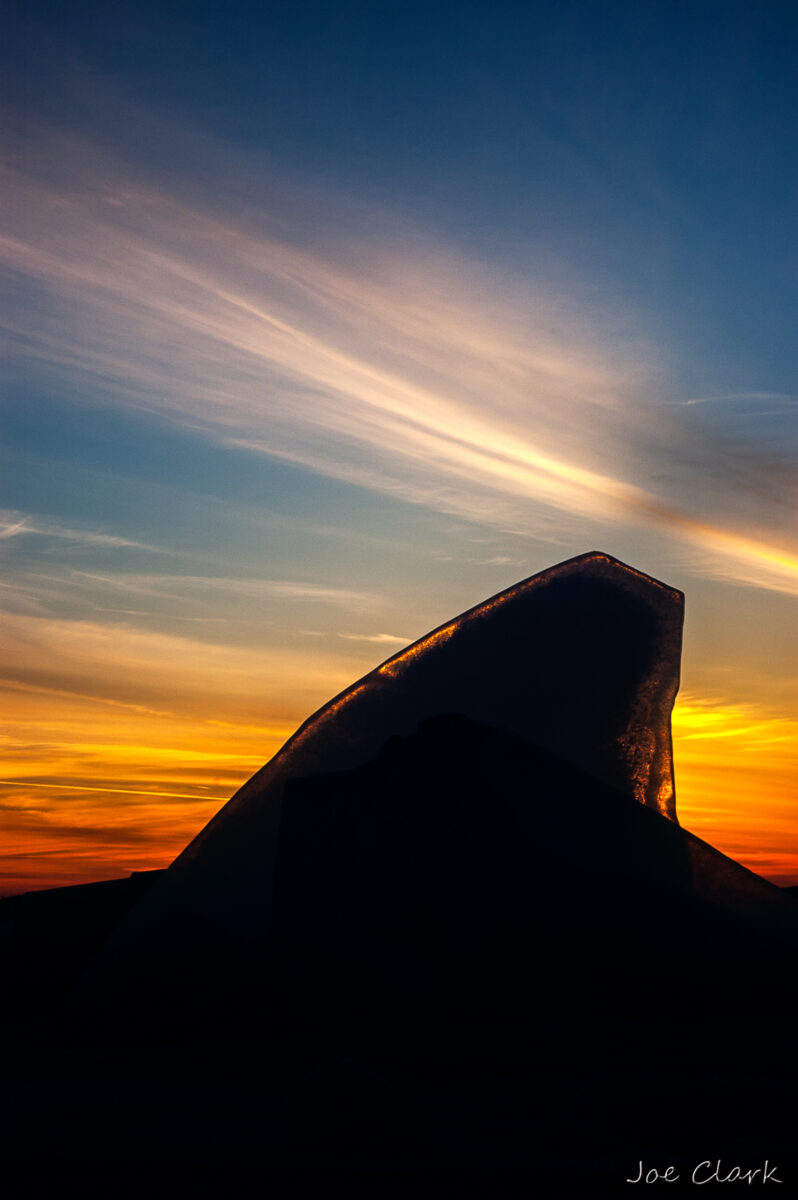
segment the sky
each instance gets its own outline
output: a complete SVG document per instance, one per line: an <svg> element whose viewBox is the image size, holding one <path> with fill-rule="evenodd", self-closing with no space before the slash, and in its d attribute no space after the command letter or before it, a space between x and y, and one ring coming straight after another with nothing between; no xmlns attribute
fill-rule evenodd
<svg viewBox="0 0 798 1200"><path fill-rule="evenodd" d="M511 584L570 556L600 548L686 592L682 685L673 719L677 809L684 826L777 883L798 883L798 615L796 263L798 8L787 3L696 0L545 0L514 3L99 4L11 3L2 54L2 469L0 473L0 704L3 714L0 893L100 879L165 865L313 710L411 640Z"/></svg>

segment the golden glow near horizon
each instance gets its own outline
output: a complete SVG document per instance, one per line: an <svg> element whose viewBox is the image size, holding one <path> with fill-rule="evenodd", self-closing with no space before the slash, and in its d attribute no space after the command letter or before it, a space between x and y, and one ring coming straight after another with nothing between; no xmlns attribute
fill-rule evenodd
<svg viewBox="0 0 798 1200"><path fill-rule="evenodd" d="M132 870L166 866L230 795L280 748L306 715L340 687L344 666L317 655L285 654L277 672L278 656L241 651L251 671L243 696L240 652L179 638L145 637L137 632L107 637L79 621L69 640L69 623L19 621L14 633L27 642L25 662L45 661L59 687L34 682L0 681L0 695L6 715L2 741L4 768L0 789L5 831L5 872L0 891L10 892L122 875ZM775 714L760 704L737 705L686 694L677 699L673 720L677 807L680 824L754 870L781 883L798 882L798 839L795 816L798 806L798 718ZM117 690L137 697L127 704L101 693L111 673L117 673ZM313 686L296 691L303 675ZM447 636L455 626L450 624L433 637Z"/></svg>
<svg viewBox="0 0 798 1200"><path fill-rule="evenodd" d="M283 730L214 721L211 707L205 720L198 714L118 712L102 699L12 691L0 687L5 719L1 740L5 775L0 785L4 833L4 877L0 882L0 892L112 877L134 870L167 865L224 801L284 741Z"/></svg>
<svg viewBox="0 0 798 1200"><path fill-rule="evenodd" d="M265 653L87 622L50 621L18 616L5 621L0 640L6 671L26 678L0 680L2 775L0 787L4 834L4 862L0 893L127 874L130 870L167 865L231 794L283 744L303 716L325 699L327 690L348 682L345 666L331 654Z"/></svg>
<svg viewBox="0 0 798 1200"><path fill-rule="evenodd" d="M681 825L750 869L782 884L798 884L798 839L795 832L798 809L798 718L776 714L756 705L737 706L686 695L678 700L673 713L673 731L677 808Z"/></svg>

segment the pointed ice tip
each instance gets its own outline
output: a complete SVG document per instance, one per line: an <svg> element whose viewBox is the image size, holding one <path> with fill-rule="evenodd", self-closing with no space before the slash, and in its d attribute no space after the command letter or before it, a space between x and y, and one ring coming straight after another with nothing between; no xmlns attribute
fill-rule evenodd
<svg viewBox="0 0 798 1200"><path fill-rule="evenodd" d="M492 620L491 633L500 636L498 617L501 610L509 607L513 612L521 601L530 606L529 617L537 620L536 605L529 595L553 586L567 586L571 617L580 628L584 627L589 609L597 644L606 640L609 631L601 626L609 619L613 638L620 634L612 615L613 608L617 614L628 604L630 595L636 596L641 605L648 606L663 627L654 637L663 635L667 625L675 687L668 711L668 746L670 742L670 713L678 686L681 651L681 635L684 613L684 593L631 566L604 551L594 550L580 554L526 578L485 600L395 653L376 669L376 673L392 677L452 641L449 658L453 656L460 635L477 621ZM339 695L301 727L300 734L332 707L337 708L372 678L374 673ZM554 613L542 619L550 625L549 636L571 636ZM671 784L671 800L668 806L660 799L652 805L675 821ZM603 594L607 611L603 617L594 608L597 587ZM625 633L631 641L645 636L634 621ZM644 797L638 786L635 790L636 798L647 805L652 803L648 791ZM515 670L523 669L523 658L519 655L514 661ZM530 728L523 733L532 740L540 740ZM580 591L586 612L578 614ZM542 625L537 632L543 639L548 635ZM516 728L509 718L504 723L509 727ZM558 686L550 678L548 688ZM524 639L519 632L519 649ZM558 751L571 760L573 755ZM584 660L586 664L591 660L588 653Z"/></svg>
<svg viewBox="0 0 798 1200"><path fill-rule="evenodd" d="M628 564L607 552L599 550L591 550L575 556L530 577L515 586L523 586L553 573L573 572L577 574L582 567L589 572L592 567L600 573L611 574L616 571L619 575L625 574L645 584L651 585L684 602L684 594L678 589Z"/></svg>

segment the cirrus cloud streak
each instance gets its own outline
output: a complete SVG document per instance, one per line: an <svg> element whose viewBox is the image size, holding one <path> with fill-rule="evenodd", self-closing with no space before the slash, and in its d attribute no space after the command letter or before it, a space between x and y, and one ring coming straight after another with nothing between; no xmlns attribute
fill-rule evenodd
<svg viewBox="0 0 798 1200"><path fill-rule="evenodd" d="M597 314L553 294L551 288L432 247L412 234L401 247L368 227L357 243L328 231L324 245L271 213L250 214L236 225L171 194L167 182L159 190L138 186L122 169L83 150L89 170L82 180L41 181L33 170L6 172L8 227L0 242L0 260L38 314L35 327L7 309L2 330L9 352L62 379L83 379L109 403L132 406L189 427L226 445L287 460L317 472L516 532L528 527L535 508L632 527L656 528L708 554L705 569L717 577L798 594L798 550L784 513L794 471L753 450L740 484L740 450L680 422L679 407L666 400L661 367L651 349L629 335L609 298ZM35 532L71 538L74 531L16 524L8 518L5 537ZM781 482L774 500L773 472Z"/></svg>

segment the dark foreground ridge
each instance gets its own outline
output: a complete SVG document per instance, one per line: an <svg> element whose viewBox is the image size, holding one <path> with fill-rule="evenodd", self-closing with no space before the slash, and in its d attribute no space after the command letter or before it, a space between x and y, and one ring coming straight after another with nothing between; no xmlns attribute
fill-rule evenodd
<svg viewBox="0 0 798 1200"><path fill-rule="evenodd" d="M678 684L683 606L682 594L596 552L546 571L469 611L400 653L319 711L128 910L59 1008L13 1030L9 1166L36 1197L55 1181L76 1180L81 1193L113 1195L249 1195L278 1178L285 1195L319 1191L331 1178L354 1195L473 1194L624 1195L642 1160L688 1175L701 1159L779 1163L779 1178L798 1183L794 964L798 947L798 904L681 828L675 818L669 717ZM50 1160L40 1156L44 1128Z"/></svg>
<svg viewBox="0 0 798 1200"><path fill-rule="evenodd" d="M0 950L7 984L0 994L0 1019L29 1016L52 1009L64 993L75 981L90 958L131 908L164 872L158 870L134 872L126 878L33 891L0 899Z"/></svg>

